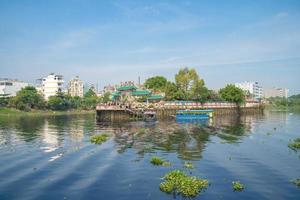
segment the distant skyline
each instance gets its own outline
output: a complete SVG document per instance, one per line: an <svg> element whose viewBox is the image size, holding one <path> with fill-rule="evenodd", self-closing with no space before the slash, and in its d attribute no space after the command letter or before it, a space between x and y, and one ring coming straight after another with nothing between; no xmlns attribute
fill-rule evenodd
<svg viewBox="0 0 300 200"><path fill-rule="evenodd" d="M264 88L279 87L290 88L290 94L300 93L300 0L245 0L241 1L231 0L222 1L212 0L188 1L158 1L154 0L140 1L130 1L70 0L66 1L60 0L42 1L34 0L0 0L0 78L15 78L32 83L37 79L47 75L52 72L63 75L67 81L78 75L85 82L99 84L100 87L129 80L138 81L139 75L143 82L146 78L156 75L162 75L171 80L179 69L186 66L197 69L198 73L205 81L207 86L212 89L223 87L228 83L232 83L244 81L258 81Z"/></svg>

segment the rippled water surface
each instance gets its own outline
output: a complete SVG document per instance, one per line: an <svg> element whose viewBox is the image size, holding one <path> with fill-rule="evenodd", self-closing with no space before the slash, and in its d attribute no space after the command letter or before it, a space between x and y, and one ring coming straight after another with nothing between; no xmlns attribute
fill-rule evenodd
<svg viewBox="0 0 300 200"><path fill-rule="evenodd" d="M295 113L275 112L267 112L263 115L256 115L237 117L219 117L212 120L193 123L172 121L152 123L148 122L136 122L121 124L104 124L96 123L94 115L76 116L42 117L0 117L0 199L123 199L127 200L142 199L182 199L181 196L168 195L159 190L159 185L164 174L173 169L182 169L195 176L208 179L210 183L209 187L194 199L300 199L300 189L289 181L300 177L300 154L288 148L290 140L300 136L300 115ZM90 136L106 132L112 135L110 139L101 145L91 144L89 140ZM151 165L149 161L154 154L171 162L172 166L167 167ZM243 192L232 192L231 181L239 180L247 186ZM183 166L185 161L193 162L195 169L186 171Z"/></svg>

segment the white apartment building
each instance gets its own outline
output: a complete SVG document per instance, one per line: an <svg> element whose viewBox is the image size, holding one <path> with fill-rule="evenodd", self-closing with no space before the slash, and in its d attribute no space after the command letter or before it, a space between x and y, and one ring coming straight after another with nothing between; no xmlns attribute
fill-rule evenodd
<svg viewBox="0 0 300 200"><path fill-rule="evenodd" d="M2 96L9 97L16 96L16 93L22 89L23 88L29 85L29 84L22 81L10 79L0 79L0 97Z"/></svg>
<svg viewBox="0 0 300 200"><path fill-rule="evenodd" d="M76 76L76 77L70 80L68 86L68 94L73 97L77 96L82 97L83 97L83 81L80 80L78 76Z"/></svg>
<svg viewBox="0 0 300 200"><path fill-rule="evenodd" d="M273 88L266 89L264 92L264 97L266 98L275 97L288 98L288 96L289 90L285 88L277 88L273 87Z"/></svg>
<svg viewBox="0 0 300 200"><path fill-rule="evenodd" d="M63 92L63 86L64 82L63 77L62 75L55 75L53 72L46 77L37 80L41 81L40 82L40 86L37 87L38 91L40 91L43 95L46 101L50 96L54 96L58 93L56 92Z"/></svg>
<svg viewBox="0 0 300 200"><path fill-rule="evenodd" d="M263 92L262 87L257 83L259 82L255 82L245 81L246 82L236 83L235 82L235 86L239 88L240 88L246 92L249 92L253 97L253 98L257 100L262 98L263 96Z"/></svg>

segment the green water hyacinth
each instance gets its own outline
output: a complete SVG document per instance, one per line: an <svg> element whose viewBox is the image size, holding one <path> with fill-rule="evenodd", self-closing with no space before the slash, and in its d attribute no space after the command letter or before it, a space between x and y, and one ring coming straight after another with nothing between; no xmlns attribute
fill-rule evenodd
<svg viewBox="0 0 300 200"><path fill-rule="evenodd" d="M290 181L298 187L300 187L300 178Z"/></svg>
<svg viewBox="0 0 300 200"><path fill-rule="evenodd" d="M90 140L91 142L92 143L97 144L101 144L106 141L108 140L109 136L110 135L105 133L103 134L102 134L91 136Z"/></svg>
<svg viewBox="0 0 300 200"><path fill-rule="evenodd" d="M188 198L196 197L202 190L207 188L209 184L208 180L204 179L200 179L196 177L187 175L182 171L178 170L174 170L172 171L167 173L163 178L164 182L163 181L160 185L160 190L166 193L170 194L174 192L175 193L183 196L184 197L190 197Z"/></svg>
<svg viewBox="0 0 300 200"><path fill-rule="evenodd" d="M167 166L171 166L171 163L162 159L162 158L155 156L154 155L151 159L150 163L152 163L154 165L160 166L158 165Z"/></svg>
<svg viewBox="0 0 300 200"><path fill-rule="evenodd" d="M185 162L184 165L185 168L189 169L193 169L194 167L194 165L190 162Z"/></svg>
<svg viewBox="0 0 300 200"><path fill-rule="evenodd" d="M288 147L292 149L297 151L298 150L300 149L300 138L298 138L294 139L291 143L289 143Z"/></svg>
<svg viewBox="0 0 300 200"><path fill-rule="evenodd" d="M233 181L232 184L233 190L236 191L241 191L246 187L241 183L239 182L241 181Z"/></svg>

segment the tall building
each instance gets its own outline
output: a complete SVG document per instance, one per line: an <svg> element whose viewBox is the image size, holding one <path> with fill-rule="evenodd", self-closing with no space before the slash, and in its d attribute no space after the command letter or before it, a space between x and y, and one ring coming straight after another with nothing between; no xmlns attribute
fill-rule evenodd
<svg viewBox="0 0 300 200"><path fill-rule="evenodd" d="M68 94L72 96L72 97L76 96L83 97L83 81L80 80L78 76L76 76L76 77L70 80L68 86Z"/></svg>
<svg viewBox="0 0 300 200"><path fill-rule="evenodd" d="M16 96L16 93L22 89L23 88L29 85L29 84L22 81L10 79L0 79L0 97L3 96L7 97Z"/></svg>
<svg viewBox="0 0 300 200"><path fill-rule="evenodd" d="M288 94L289 90L285 88L277 88L273 87L273 88L266 89L264 92L264 96L265 98L276 97L287 98L288 96Z"/></svg>
<svg viewBox="0 0 300 200"><path fill-rule="evenodd" d="M246 82L236 83L235 82L235 86L239 88L240 88L246 92L250 92L249 93L254 99L258 99L257 100L262 98L263 96L263 92L262 87L257 83L259 82L254 82L244 81Z"/></svg>
<svg viewBox="0 0 300 200"><path fill-rule="evenodd" d="M63 86L64 82L63 77L62 75L55 75L56 74L52 73L45 77L37 80L41 81L40 82L40 86L37 87L37 88L43 95L46 101L50 96L54 96L58 93L56 92L62 92L63 90Z"/></svg>

